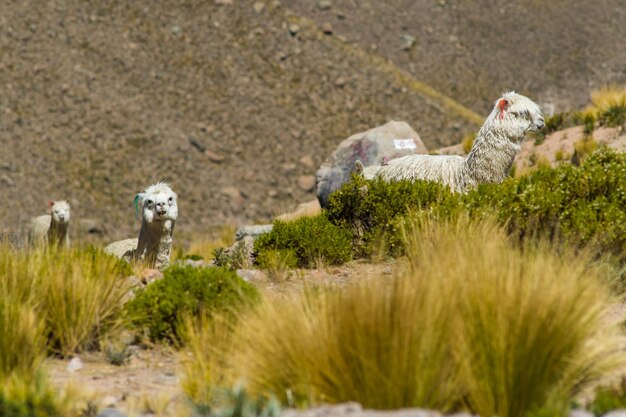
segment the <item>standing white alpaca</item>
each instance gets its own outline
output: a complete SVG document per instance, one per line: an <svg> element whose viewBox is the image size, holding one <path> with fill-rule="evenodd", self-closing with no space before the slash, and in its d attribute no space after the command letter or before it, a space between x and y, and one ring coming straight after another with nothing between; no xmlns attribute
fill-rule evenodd
<svg viewBox="0 0 626 417"><path fill-rule="evenodd" d="M381 178L387 181L394 180L426 180L438 182L448 186L455 192L464 192L482 183L500 183L508 176L515 156L521 148L526 132L540 130L544 125L544 118L538 105L528 98L513 91L505 93L496 102L493 109L476 136L472 149L466 158L455 155L410 155L391 160L387 164L380 166L371 166L364 168L357 160L356 171L362 173L366 179Z"/></svg>
<svg viewBox="0 0 626 417"><path fill-rule="evenodd" d="M135 260L145 263L150 266L160 269L169 266L174 226L178 215L177 196L166 183L160 182L147 188L136 196L134 202L135 208L142 211L142 223L138 239L127 239L110 243L104 250L108 253L128 261Z"/></svg>
<svg viewBox="0 0 626 417"><path fill-rule="evenodd" d="M32 219L29 228L28 241L31 246L40 245L45 245L63 247L69 247L70 241L68 231L70 216L70 204L66 201L49 201L48 205L50 214L40 216Z"/></svg>

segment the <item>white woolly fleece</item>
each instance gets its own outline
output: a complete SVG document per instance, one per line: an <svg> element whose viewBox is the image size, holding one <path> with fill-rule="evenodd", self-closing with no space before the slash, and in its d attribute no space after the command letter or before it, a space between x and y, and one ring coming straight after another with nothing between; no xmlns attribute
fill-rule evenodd
<svg viewBox="0 0 626 417"><path fill-rule="evenodd" d="M369 179L379 177L387 181L404 179L413 180L428 180L438 182L448 186L455 192L464 192L482 183L500 183L508 176L515 155L520 149L526 132L541 129L544 125L544 118L538 105L528 98L513 91L503 94L496 102L492 111L477 134L472 148L467 158L445 155L411 155L391 160L387 165L366 167L363 171L364 178Z"/></svg>

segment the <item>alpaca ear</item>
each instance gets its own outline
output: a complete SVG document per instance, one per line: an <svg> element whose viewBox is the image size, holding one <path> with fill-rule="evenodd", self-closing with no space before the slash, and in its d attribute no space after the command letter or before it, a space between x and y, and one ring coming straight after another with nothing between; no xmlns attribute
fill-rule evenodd
<svg viewBox="0 0 626 417"><path fill-rule="evenodd" d="M500 119L503 119L505 111L508 110L509 105L510 105L509 101L503 98L501 98L496 105L499 110L500 110L499 115Z"/></svg>
<svg viewBox="0 0 626 417"><path fill-rule="evenodd" d="M54 204L54 201L50 200L48 202L48 209L51 209Z"/></svg>
<svg viewBox="0 0 626 417"><path fill-rule="evenodd" d="M139 213L142 207L143 200L145 196L144 193L140 193L136 195L133 202L133 205L135 209L136 215L139 215Z"/></svg>

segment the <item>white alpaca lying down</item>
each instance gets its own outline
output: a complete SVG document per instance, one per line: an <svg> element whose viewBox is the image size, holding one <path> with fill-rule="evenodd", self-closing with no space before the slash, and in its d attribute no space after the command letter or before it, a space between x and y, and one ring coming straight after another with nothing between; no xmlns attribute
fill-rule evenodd
<svg viewBox="0 0 626 417"><path fill-rule="evenodd" d="M70 216L70 207L68 201L50 201L48 205L49 206L50 214L40 216L32 219L29 228L28 241L31 246L40 245L55 245L59 247L69 247L70 241L68 231Z"/></svg>
<svg viewBox="0 0 626 417"><path fill-rule="evenodd" d="M412 155L390 160L386 165L363 167L358 160L354 170L362 173L366 179L381 178L387 181L394 180L429 180L448 185L454 192L464 192L483 183L500 183L508 176L515 156L520 149L526 132L541 129L544 125L544 118L538 105L526 97L514 92L508 92L496 101L493 109L476 136L472 149L466 158L454 155Z"/></svg>

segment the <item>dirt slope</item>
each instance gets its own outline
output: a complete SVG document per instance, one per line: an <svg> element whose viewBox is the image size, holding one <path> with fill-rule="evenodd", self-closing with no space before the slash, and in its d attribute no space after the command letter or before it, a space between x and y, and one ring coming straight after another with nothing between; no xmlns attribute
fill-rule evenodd
<svg viewBox="0 0 626 417"><path fill-rule="evenodd" d="M321 25L329 23L337 34L362 47L376 52L440 91L449 95L478 112L485 113L494 101L494 91L513 89L530 94L541 102L554 104L556 112L581 107L587 102L589 90L610 83L626 83L626 48L623 41L626 37L626 3L620 0L599 0L590 2L581 0L527 1L493 0L392 0L382 1L332 0L331 7L323 10L314 1L284 0L284 4L300 14L311 18ZM409 49L406 39L407 34L415 39L414 44Z"/></svg>
<svg viewBox="0 0 626 417"><path fill-rule="evenodd" d="M484 17L463 3L421 2L335 1L328 11L320 11L313 1L160 1L48 0L3 1L0 17L0 199L0 230L19 230L30 217L44 212L47 199L70 198L74 220L91 219L106 230L106 239L125 237L139 229L130 204L140 188L160 179L168 180L180 196L179 232L202 231L219 224L263 221L313 197L295 184L299 175L311 174L342 138L392 119L409 121L430 148L458 142L465 132L474 129L503 82L518 77L520 90L540 91L560 76L555 92L575 91L575 101L587 94L587 85L613 80L615 67L624 68L624 52L616 46L626 26L613 27L625 8L609 1L592 13L587 6L572 7L568 15L554 21L554 32L544 33L542 23L564 11L557 5L570 2L541 2L543 13L528 13L519 21L509 17L495 26L489 19L501 15L496 7ZM419 28L419 41L408 52L396 47L399 27ZM508 62L493 68L483 59L488 50L498 64L515 49L524 56L525 65ZM515 43L502 41L502 32L510 25L519 36L521 24L531 24L530 37L514 36ZM518 48L543 39L552 49L553 57L538 46L530 57ZM559 72L563 66L539 66L540 62L578 63L568 72ZM587 22L575 36L566 16ZM458 50L445 42L453 35L469 46ZM373 35L381 39L375 52L369 47ZM560 30L565 35L552 42L547 38ZM539 69L541 83L527 75ZM476 62L484 63L490 71L474 69ZM578 58L572 56L571 44L580 49ZM596 56L608 58L603 68Z"/></svg>

